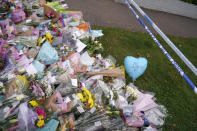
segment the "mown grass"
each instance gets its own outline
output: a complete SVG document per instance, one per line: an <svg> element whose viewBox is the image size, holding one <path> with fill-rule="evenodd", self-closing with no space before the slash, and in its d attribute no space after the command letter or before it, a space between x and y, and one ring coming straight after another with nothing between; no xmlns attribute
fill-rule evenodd
<svg viewBox="0 0 197 131"><path fill-rule="evenodd" d="M102 29L104 34L104 35L101 39L106 55L110 55L114 56L117 60L118 64L122 65L125 57L127 56L142 57L146 57L148 60L148 67L145 73L141 77L136 80L135 85L139 87L142 90L154 92L158 103L163 105L167 108L168 112L168 116L165 122L163 129L165 131L173 130L178 131L192 131L197 129L197 95L195 95L193 91L187 84L177 71L164 55L158 46L154 42L148 34L139 32L133 32L121 29L104 27L94 26L93 29ZM179 37L169 36L169 37L174 43L197 68L197 38L183 38ZM162 43L164 47L181 67L193 82L197 86L197 78L190 70L170 48L161 38L157 36L158 40ZM131 82L131 78L127 77L127 82Z"/></svg>

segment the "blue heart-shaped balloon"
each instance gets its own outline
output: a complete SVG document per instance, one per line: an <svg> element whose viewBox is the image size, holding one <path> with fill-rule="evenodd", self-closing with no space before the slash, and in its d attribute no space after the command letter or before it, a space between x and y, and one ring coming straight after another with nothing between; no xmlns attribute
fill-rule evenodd
<svg viewBox="0 0 197 131"><path fill-rule="evenodd" d="M143 57L137 58L131 56L127 56L124 61L124 63L125 69L129 76L134 80L135 80L144 73L147 67L147 63L148 63L146 58L141 58Z"/></svg>

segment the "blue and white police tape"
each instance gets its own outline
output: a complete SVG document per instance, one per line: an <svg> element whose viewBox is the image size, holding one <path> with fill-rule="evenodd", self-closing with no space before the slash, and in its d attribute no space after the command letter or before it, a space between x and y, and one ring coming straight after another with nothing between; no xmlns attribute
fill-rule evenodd
<svg viewBox="0 0 197 131"><path fill-rule="evenodd" d="M163 47L157 39L152 33L149 29L137 14L135 11L128 2L127 0L124 0L125 3L129 8L141 24L152 38L159 47L163 52L168 59L170 60L173 65L178 71L180 74L186 81L189 85L194 91L197 95L197 89L195 85L193 83L184 72L179 66L172 58L168 53Z"/></svg>
<svg viewBox="0 0 197 131"><path fill-rule="evenodd" d="M191 70L197 77L197 69L184 55L173 43L158 27L148 16L135 2L136 1L130 0L129 0L130 4L132 4L141 14L145 19L155 30L166 42L176 53L184 62Z"/></svg>

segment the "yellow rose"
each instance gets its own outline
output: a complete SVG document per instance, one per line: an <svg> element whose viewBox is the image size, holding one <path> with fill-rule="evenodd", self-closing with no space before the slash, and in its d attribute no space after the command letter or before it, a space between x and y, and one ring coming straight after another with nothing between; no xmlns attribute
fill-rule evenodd
<svg viewBox="0 0 197 131"><path fill-rule="evenodd" d="M44 126L45 124L44 120L40 119L36 124L38 128L39 126L39 128Z"/></svg>
<svg viewBox="0 0 197 131"><path fill-rule="evenodd" d="M41 115L37 117L40 119L43 119L44 118L43 115Z"/></svg>
<svg viewBox="0 0 197 131"><path fill-rule="evenodd" d="M38 107L38 103L34 100L30 101L29 100L29 104L31 104L31 106L36 107Z"/></svg>

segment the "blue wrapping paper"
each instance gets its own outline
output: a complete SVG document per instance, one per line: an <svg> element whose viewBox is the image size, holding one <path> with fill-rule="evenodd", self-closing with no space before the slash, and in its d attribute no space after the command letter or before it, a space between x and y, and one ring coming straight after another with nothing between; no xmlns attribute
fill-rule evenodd
<svg viewBox="0 0 197 131"><path fill-rule="evenodd" d="M43 72L45 67L44 64L43 64L36 60L35 59L32 63L38 72L36 73L40 75L38 76L42 76L42 72Z"/></svg>
<svg viewBox="0 0 197 131"><path fill-rule="evenodd" d="M16 47L18 50L23 50L24 46L25 45L19 44L17 44Z"/></svg>
<svg viewBox="0 0 197 131"><path fill-rule="evenodd" d="M69 22L68 25L71 26L75 27L76 26L80 25L80 22L78 21L76 22Z"/></svg>
<svg viewBox="0 0 197 131"><path fill-rule="evenodd" d="M46 41L42 46L40 50L36 59L36 60L40 61L39 60L43 62L47 65L52 64L58 61L59 58L58 55L57 51L50 45L48 41Z"/></svg>
<svg viewBox="0 0 197 131"><path fill-rule="evenodd" d="M94 38L99 37L104 35L102 32L102 30L91 30L90 33Z"/></svg>

